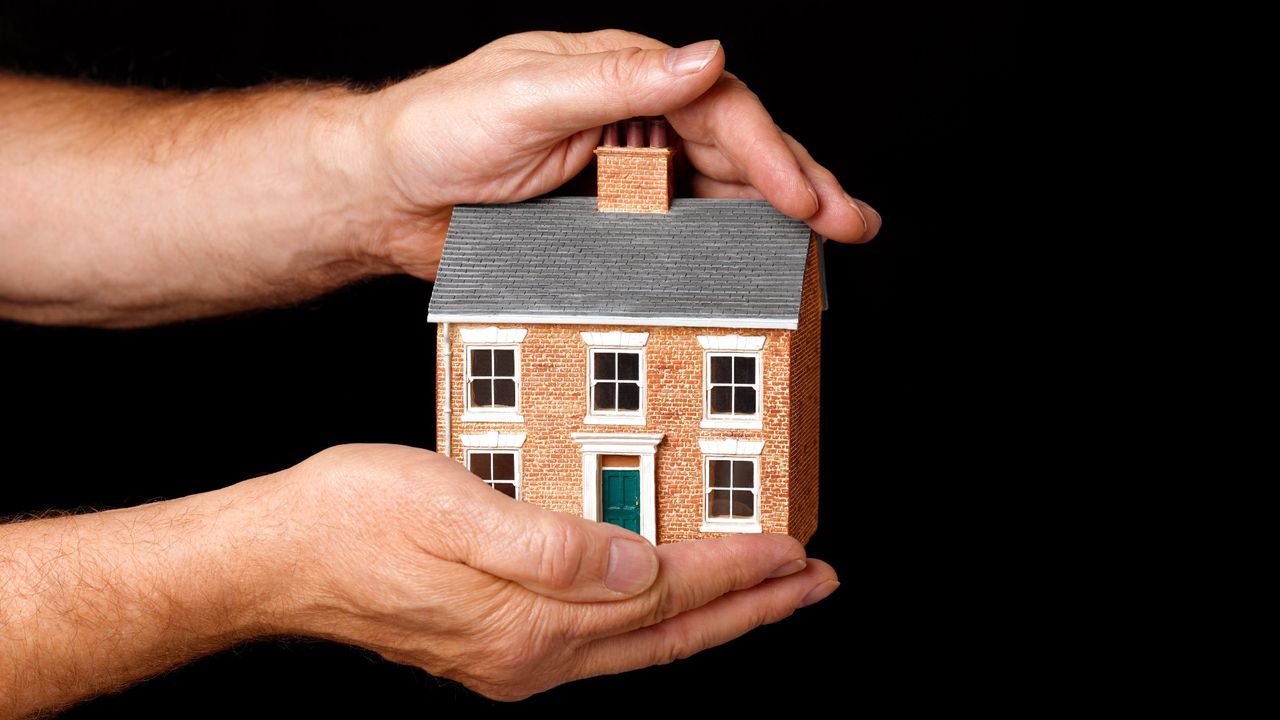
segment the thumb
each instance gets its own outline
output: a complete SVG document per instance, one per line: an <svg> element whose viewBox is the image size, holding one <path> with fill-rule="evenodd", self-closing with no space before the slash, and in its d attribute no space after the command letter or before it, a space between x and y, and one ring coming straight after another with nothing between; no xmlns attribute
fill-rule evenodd
<svg viewBox="0 0 1280 720"><path fill-rule="evenodd" d="M471 516L484 515L484 521L467 524L473 530L462 538L455 537L455 552L462 556L455 559L475 568L520 584L540 594L568 601L590 601L615 600L633 596L649 588L656 579L659 565L655 547L639 535L612 524L595 522L510 499L478 483L483 490L469 503Z"/></svg>
<svg viewBox="0 0 1280 720"><path fill-rule="evenodd" d="M718 40L707 40L679 48L645 49L634 47L589 54L554 56L554 61L540 66L531 82L540 88L540 119L549 131L560 133L578 131L632 117L661 115L687 105L708 90L722 75L724 68L724 53Z"/></svg>

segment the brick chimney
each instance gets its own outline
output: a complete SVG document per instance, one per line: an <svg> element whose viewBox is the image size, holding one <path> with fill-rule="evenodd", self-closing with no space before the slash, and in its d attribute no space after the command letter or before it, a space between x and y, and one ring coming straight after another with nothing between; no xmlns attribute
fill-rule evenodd
<svg viewBox="0 0 1280 720"><path fill-rule="evenodd" d="M661 118L636 118L604 127L602 145L596 149L598 172L597 208L603 212L667 213L673 192L673 170L674 148L668 148L666 122ZM625 143L620 142L620 137L625 133Z"/></svg>

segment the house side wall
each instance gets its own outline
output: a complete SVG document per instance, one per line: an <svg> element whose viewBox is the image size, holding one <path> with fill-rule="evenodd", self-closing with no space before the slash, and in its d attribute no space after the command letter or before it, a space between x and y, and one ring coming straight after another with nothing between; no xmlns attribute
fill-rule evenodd
<svg viewBox="0 0 1280 720"><path fill-rule="evenodd" d="M717 535L700 532L704 513L703 457L698 440L735 439L765 442L760 462L760 520L764 532L787 533L790 526L789 475L791 388L791 331L773 330L620 327L608 325L497 325L528 330L521 346L520 410L524 423L462 422L465 405L465 347L461 341L461 329L490 326L451 324L452 458L465 463L461 434L492 432L527 434L521 453L521 499L550 509L581 515L583 496L582 452L572 433L664 433L655 455L657 540L666 543ZM763 335L762 429L703 429L704 353L697 335ZM645 425L586 425L588 346L582 341L581 332L649 332L645 348L646 408ZM438 378L438 419L443 417L443 381ZM438 446L443 451L443 419L437 428ZM440 327L438 341L445 339Z"/></svg>
<svg viewBox="0 0 1280 720"><path fill-rule="evenodd" d="M790 484L788 533L805 543L817 529L818 515L820 410L821 344L822 293L820 285L818 252L822 251L818 241L811 241L804 278L798 327L793 336L790 351L790 376L791 380L790 415L792 425L790 439Z"/></svg>

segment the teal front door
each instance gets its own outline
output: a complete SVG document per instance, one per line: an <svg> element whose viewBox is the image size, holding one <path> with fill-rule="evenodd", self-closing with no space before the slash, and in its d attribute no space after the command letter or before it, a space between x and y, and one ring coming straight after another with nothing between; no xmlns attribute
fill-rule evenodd
<svg viewBox="0 0 1280 720"><path fill-rule="evenodd" d="M603 520L638 533L640 529L639 507L640 499L639 469L602 469L601 474L601 499Z"/></svg>

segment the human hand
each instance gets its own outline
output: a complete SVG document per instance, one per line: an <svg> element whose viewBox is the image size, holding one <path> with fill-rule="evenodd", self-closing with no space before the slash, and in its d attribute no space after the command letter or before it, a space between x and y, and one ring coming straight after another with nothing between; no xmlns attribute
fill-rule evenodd
<svg viewBox="0 0 1280 720"><path fill-rule="evenodd" d="M775 125L757 97L739 79L724 71L724 51L715 40L676 49L646 36L615 30L580 34L533 32L504 37L452 64L398 84L362 100L361 125L372 142L367 180L360 183L383 221L365 251L399 269L430 279L434 278L453 204L518 202L557 188L587 166L600 139L600 125L635 116L665 115L682 140L682 148L697 173L692 181L695 193L705 197L764 198L789 216L804 219L818 232L837 241L862 242L874 237L881 219L871 207L848 196L831 173L815 162L801 145Z"/></svg>
<svg viewBox="0 0 1280 720"><path fill-rule="evenodd" d="M575 679L630 670L685 657L792 614L795 609L825 598L838 584L830 565L806 558L798 541L782 535L755 535L680 543L656 548L628 530L541 509L495 492L450 459L424 450L388 445L351 445L327 450L289 470L250 482L286 501L269 504L287 549L273 548L270 556L288 561L295 571L270 607L269 631L323 637L371 649L390 659L454 679L491 698L512 701Z"/></svg>

